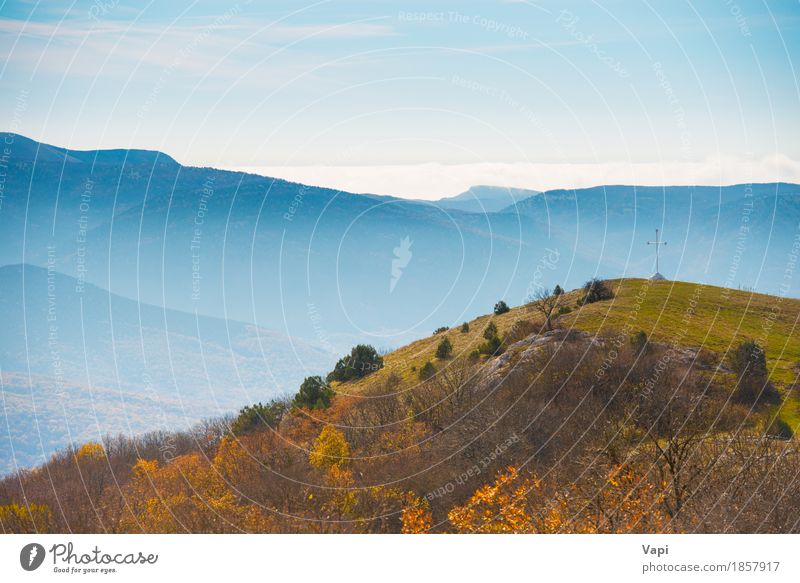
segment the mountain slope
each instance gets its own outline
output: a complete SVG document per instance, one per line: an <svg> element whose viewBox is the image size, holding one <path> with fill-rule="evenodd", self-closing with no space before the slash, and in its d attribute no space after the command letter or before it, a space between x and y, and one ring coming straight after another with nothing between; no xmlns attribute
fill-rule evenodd
<svg viewBox="0 0 800 583"><path fill-rule="evenodd" d="M577 307L576 302L582 293L578 290L568 293L563 304L572 310L558 318L559 327L569 330L573 329L596 335L632 335L641 330L653 341L697 350L704 349L714 352L724 361L739 342L750 339L757 340L764 348L772 377L776 382L787 386L797 381L800 362L800 300L685 282L625 279L609 281L615 293L614 299ZM525 320L541 325L541 315L529 304L523 304L502 315L485 315L468 322L470 332L462 333L457 325L445 333L422 338L386 355L384 368L369 379L348 384L354 391L382 376L395 372L410 380L426 361L431 360L438 344L445 334L452 344L454 356L465 356L483 342L483 330L491 322L495 323L501 337L510 331L516 321Z"/></svg>
<svg viewBox="0 0 800 583"><path fill-rule="evenodd" d="M126 299L59 273L27 265L0 266L0 308L4 316L4 332L0 339L0 369L3 375L4 429L0 434L0 471L10 471L16 462L24 467L47 458L51 452L73 442L99 438L105 434L134 433L192 425L203 418L225 415L243 403L294 392L305 375L318 373L329 367L334 355L313 346L256 326L164 309Z"/></svg>
<svg viewBox="0 0 800 583"><path fill-rule="evenodd" d="M655 281L640 279L610 280L615 294L614 299L578 307L576 303L581 294L579 290L566 294L563 304L572 310L558 318L559 325L564 329L585 332L595 336L622 337L625 346L633 334L643 330L651 341L676 347L682 358L703 352L719 363L726 363L739 344L747 340L755 340L764 349L771 380L785 389L785 401L776 411L794 430L800 432L800 395L790 389L797 384L800 371L800 300L685 282ZM535 329L541 330L542 315L530 305L522 305L505 314L483 316L469 322L469 332L461 333L458 326L444 333L421 339L386 355L383 369L368 379L348 384L348 393L359 393L395 372L408 382L415 382L419 371L427 361L438 362L433 356L444 335L451 341L455 357L465 357L484 342L483 331L490 322L496 324L501 338L511 332L515 322L526 321L535 323Z"/></svg>
<svg viewBox="0 0 800 583"><path fill-rule="evenodd" d="M796 532L800 493L797 438L774 417L796 406L791 369L800 349L794 329L800 310L800 301L687 283L620 279L611 283L615 298L580 306L581 289L562 295L562 306L572 309L558 320L558 329L546 333L533 305L520 306L500 315L487 315L413 343L386 355L382 367L358 380L338 383L329 407L289 409L262 422L243 413L246 424L211 423L191 433L172 432L134 440L113 440L61 452L41 469L0 479L0 518L13 516L2 528L12 532L446 532L567 533ZM777 384L778 400L744 402L724 351L753 336L766 347L767 363ZM502 354L471 356L491 321L504 339ZM9 508L23 500L41 505L36 515L16 517ZM445 337L454 345L453 354L439 359L435 351ZM774 323L764 340L757 335L765 318ZM436 368L433 377L421 378L423 362ZM642 329L651 337L645 344L631 342Z"/></svg>

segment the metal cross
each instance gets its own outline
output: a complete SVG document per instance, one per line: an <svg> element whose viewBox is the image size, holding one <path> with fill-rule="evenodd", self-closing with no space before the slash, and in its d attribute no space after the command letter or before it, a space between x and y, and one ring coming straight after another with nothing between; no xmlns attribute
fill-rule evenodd
<svg viewBox="0 0 800 583"><path fill-rule="evenodd" d="M647 241L647 245L655 245L656 249L656 273L659 274L659 246L668 244L665 242L660 240L659 229L655 228L656 236L655 241Z"/></svg>

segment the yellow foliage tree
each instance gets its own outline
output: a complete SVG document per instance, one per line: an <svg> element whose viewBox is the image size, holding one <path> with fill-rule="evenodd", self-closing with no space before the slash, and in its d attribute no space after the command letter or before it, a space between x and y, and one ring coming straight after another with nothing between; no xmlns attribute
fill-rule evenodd
<svg viewBox="0 0 800 583"><path fill-rule="evenodd" d="M326 478L327 484L334 489L326 507L329 511L333 512L342 517L352 517L359 500L357 492L354 488L354 481L352 473L348 470L342 468L335 464L330 466Z"/></svg>
<svg viewBox="0 0 800 583"><path fill-rule="evenodd" d="M127 532L168 533L188 532L201 533L213 533L269 530L269 520L258 508L252 505L238 503L237 497L227 486L214 466L204 461L198 453L177 457L172 463L162 466L155 460L138 460L133 470L133 477L124 492L128 509L122 520L122 529Z"/></svg>
<svg viewBox="0 0 800 583"><path fill-rule="evenodd" d="M105 458L105 450L102 444L94 442L87 442L80 447L75 454L76 461L97 461Z"/></svg>
<svg viewBox="0 0 800 583"><path fill-rule="evenodd" d="M9 505L0 506L0 527L4 533L27 534L37 534L42 533L55 532L55 527L51 511L48 506L41 504L20 505L13 503Z"/></svg>
<svg viewBox="0 0 800 583"><path fill-rule="evenodd" d="M662 533L670 531L669 518L664 509L664 486L658 487L646 479L633 468L626 465L620 465L613 468L599 487L593 486L589 492L576 498L574 494L578 489L574 486L570 495L564 498L564 507L569 506L569 511L573 518L572 530L579 532L604 533Z"/></svg>
<svg viewBox="0 0 800 583"><path fill-rule="evenodd" d="M360 487L356 485L352 471L333 464L326 473L326 483L329 488L322 492L320 496L322 510L327 523L325 528L327 532L372 533L396 532L398 514L402 517L405 500L404 494L396 489L380 485L374 486ZM421 524L417 527L423 531ZM410 515L407 520L412 521Z"/></svg>
<svg viewBox="0 0 800 583"><path fill-rule="evenodd" d="M572 486L567 494L558 493L547 496L543 494L541 481L532 475L522 475L514 466L500 473L495 482L478 488L466 505L453 508L447 516L458 533L660 533L669 531L668 517L663 510L663 488L657 488L631 467L622 465L613 468L600 484L592 484L587 488Z"/></svg>
<svg viewBox="0 0 800 583"><path fill-rule="evenodd" d="M309 461L311 465L318 469L327 470L333 466L341 468L348 464L350 456L350 449L343 433L339 431L332 425L326 425L317 438L314 444L309 457Z"/></svg>
<svg viewBox="0 0 800 583"><path fill-rule="evenodd" d="M433 524L433 520L428 501L425 499L421 499L413 493L409 492L403 496L404 505L401 514L402 527L400 531L404 534L421 534L429 532Z"/></svg>
<svg viewBox="0 0 800 583"><path fill-rule="evenodd" d="M258 470L258 462L253 457L243 446L239 439L224 437L221 441L213 460L213 465L227 481L237 483Z"/></svg>
<svg viewBox="0 0 800 583"><path fill-rule="evenodd" d="M557 533L561 525L560 508L556 505L550 505L540 498L541 482L533 475L522 476L516 467L508 467L507 471L499 473L495 482L478 488L466 505L453 508L447 516L458 533Z"/></svg>

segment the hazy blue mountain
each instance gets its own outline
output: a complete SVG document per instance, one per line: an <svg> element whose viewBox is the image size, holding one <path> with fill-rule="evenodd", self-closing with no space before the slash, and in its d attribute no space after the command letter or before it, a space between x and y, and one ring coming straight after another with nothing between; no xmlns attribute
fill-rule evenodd
<svg viewBox="0 0 800 583"><path fill-rule="evenodd" d="M0 474L12 468L14 456L21 465L35 464L55 448L108 434L139 432L188 426L204 418L222 416L248 403L295 391L304 376L328 371L335 356L301 341L252 325L169 310L123 298L87 283L82 288L76 279L28 264L0 267L0 306L3 316L3 333L0 337L0 369L2 373L3 416L0 437Z"/></svg>
<svg viewBox="0 0 800 583"><path fill-rule="evenodd" d="M399 345L446 322L480 312L506 294L520 253L520 224L514 219L441 210L430 204L369 195L356 195L240 173L156 163L92 164L66 157L60 162L31 159L31 147L17 148L20 138L14 140L4 205L0 217L0 263L31 263L46 266L49 257L60 271L93 282L116 293L155 304L254 323L341 350L361 339L383 346ZM408 257L396 257L395 252L408 237ZM504 224L496 234L492 220Z"/></svg>
<svg viewBox="0 0 800 583"><path fill-rule="evenodd" d="M41 143L17 134L3 133L3 145L10 145L13 150L13 155L16 161L35 161L39 163L59 163L63 165L67 163L80 163L94 165L111 165L118 166L123 164L138 165L149 165L155 167L177 166L178 164L172 157L157 151L133 149L92 150L88 151L70 150L60 147ZM6 142L6 137L10 139L11 145Z"/></svg>
<svg viewBox="0 0 800 583"><path fill-rule="evenodd" d="M437 207L449 209L480 213L499 211L534 195L539 193L539 191L515 188L481 185L471 187L466 191L455 196L440 199L434 203Z"/></svg>
<svg viewBox="0 0 800 583"><path fill-rule="evenodd" d="M12 446L19 459L32 462L55 445L117 431L156 429L224 413L277 393L293 392L304 375L327 371L334 357L359 341L390 348L486 312L501 298L513 305L521 303L539 286L577 287L590 277L646 276L654 272L653 248L647 245L658 227L667 243L659 270L668 278L739 287L797 297L800 279L794 275L800 238L800 187L792 184L763 184L716 187L671 186L661 187L609 186L538 193L479 186L447 203L512 200L497 211L473 212L437 203L347 193L243 173L183 166L164 154L139 150L72 152L7 133L0 136L11 151L0 158L0 266L0 291L5 327L0 344L4 405L11 436L0 445L0 459L9 460ZM57 336L52 340L48 311L55 308Z"/></svg>
<svg viewBox="0 0 800 583"><path fill-rule="evenodd" d="M120 155L66 153L60 161L41 161L14 140L0 219L0 263L54 263L58 271L95 283L120 295L171 308L257 324L341 352L359 340L389 348L484 312L500 299L519 305L537 285L576 287L590 277L644 276L654 270L653 248L646 245L658 226L667 242L660 271L667 277L779 293L799 221L798 186L785 184L715 187L659 187L611 186L533 194L496 212L465 212L434 203L346 193L237 172L181 166L165 156L129 157L125 163L113 161ZM508 189L479 188L474 193L509 194ZM786 294L797 296L798 283L794 280ZM111 161L103 164L86 162L86 158Z"/></svg>
<svg viewBox="0 0 800 583"><path fill-rule="evenodd" d="M718 187L694 186L641 187L633 186L603 186L585 189L549 191L524 200L501 211L512 217L523 216L574 248L570 256L591 258L600 265L599 274L647 274L653 271L653 248L647 246L647 241L654 239L654 229L659 228L668 244L661 248L661 272L669 278L743 288L797 297L800 293L800 279L785 276L787 268L793 271L791 255L796 254L800 243L800 186L794 184L771 183Z"/></svg>

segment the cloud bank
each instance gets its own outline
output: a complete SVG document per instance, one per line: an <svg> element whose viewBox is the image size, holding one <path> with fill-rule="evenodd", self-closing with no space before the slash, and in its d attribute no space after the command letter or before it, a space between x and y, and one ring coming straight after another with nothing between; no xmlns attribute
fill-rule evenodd
<svg viewBox="0 0 800 583"><path fill-rule="evenodd" d="M561 188L578 188L604 184L669 185L719 185L743 183L782 182L800 182L800 162L782 155L757 159L739 158L720 158L702 162L584 163L496 163L452 164L430 163L413 165L339 166L227 166L232 170L240 170L312 185L329 187L349 192L388 195L406 198L432 200L456 195L475 185L490 185L541 190Z"/></svg>

